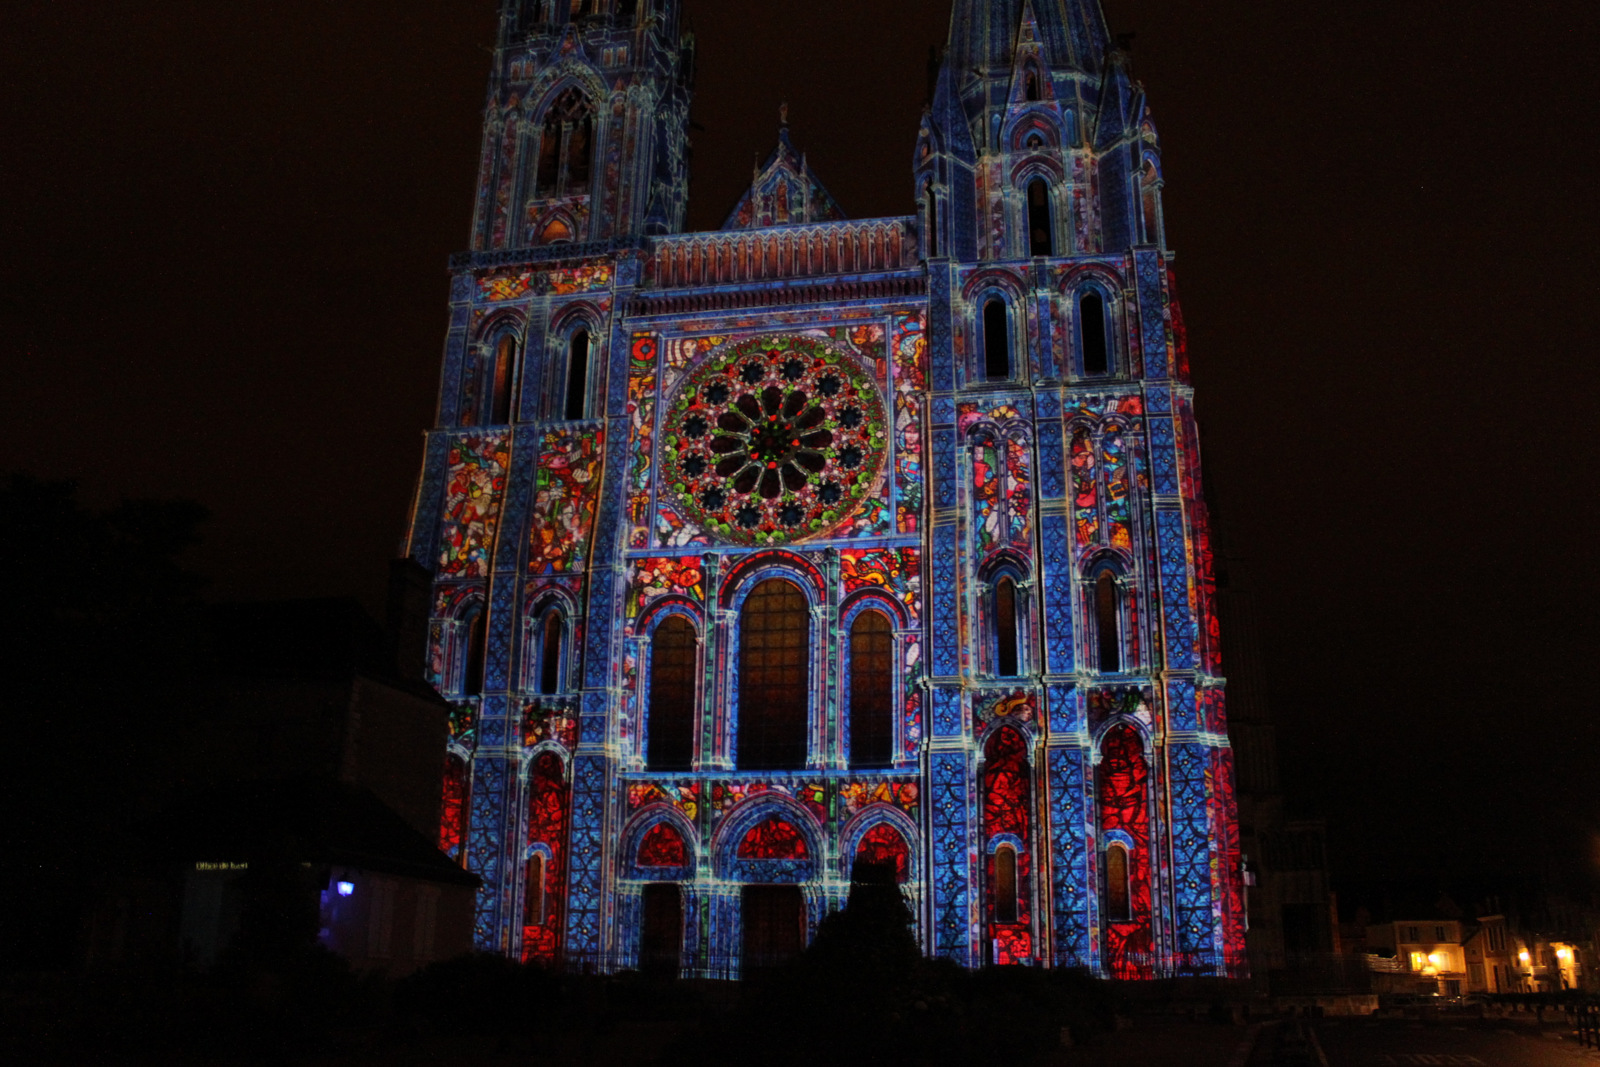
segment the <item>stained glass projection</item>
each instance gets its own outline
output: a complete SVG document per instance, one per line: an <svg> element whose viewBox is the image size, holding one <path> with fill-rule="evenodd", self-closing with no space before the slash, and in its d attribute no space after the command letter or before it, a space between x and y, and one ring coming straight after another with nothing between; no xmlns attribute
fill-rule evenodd
<svg viewBox="0 0 1600 1067"><path fill-rule="evenodd" d="M896 883L905 883L909 876L909 847L903 835L895 828L887 824L880 824L867 831L859 842L853 862L853 869L860 870L863 866L884 870L892 870Z"/></svg>
<svg viewBox="0 0 1600 1067"><path fill-rule="evenodd" d="M654 826L646 833L639 846L638 865L642 867L674 868L683 866L688 863L687 847L679 831L669 823L663 822Z"/></svg>
<svg viewBox="0 0 1600 1067"><path fill-rule="evenodd" d="M809 854L804 837L793 825L780 817L775 816L767 819L749 830L738 847L737 854L738 859L763 860L787 860L806 859Z"/></svg>
<svg viewBox="0 0 1600 1067"><path fill-rule="evenodd" d="M743 605L740 622L739 703L737 762L739 769L799 769L804 767L807 753L809 669L809 605L799 588L785 579L769 579L756 586Z"/></svg>
<svg viewBox="0 0 1600 1067"><path fill-rule="evenodd" d="M1026 961L1032 957L1028 847L1031 824L1031 783L1025 740L1020 732L1004 725L994 730L985 746L982 774L983 800L983 839L990 844L985 875L985 907L991 960L998 964Z"/></svg>
<svg viewBox="0 0 1600 1067"><path fill-rule="evenodd" d="M854 767L881 767L890 764L893 737L892 720L893 674L893 635L889 619L880 611L866 610L857 615L850 632L850 761Z"/></svg>
<svg viewBox="0 0 1600 1067"><path fill-rule="evenodd" d="M468 776L466 762L454 754L446 754L444 761L441 801L441 815L439 841L439 849L459 862L465 862L463 845L466 840L467 819L469 811L468 796Z"/></svg>
<svg viewBox="0 0 1600 1067"><path fill-rule="evenodd" d="M1127 868L1125 920L1108 920L1104 936L1105 966L1114 977L1126 979L1149 978L1155 974L1150 923L1149 840L1148 767L1141 737L1132 726L1119 725L1108 732L1101 743L1101 759L1098 771L1098 795L1102 839L1118 842L1124 836L1131 846L1122 845ZM1108 877L1112 871L1108 855L1106 866ZM1113 888L1108 885L1106 895L1110 896Z"/></svg>
<svg viewBox="0 0 1600 1067"><path fill-rule="evenodd" d="M565 849L569 802L569 794L560 757L545 751L535 758L528 777L528 844L534 855L549 854L549 861L541 860L537 874L542 881L531 889L524 885L523 959L553 962L559 958L563 918L562 905L565 876ZM536 913L529 907L530 899L542 901Z"/></svg>
<svg viewBox="0 0 1600 1067"><path fill-rule="evenodd" d="M695 674L698 640L693 625L680 615L671 615L657 626L651 640L646 755L651 770L682 770L691 767L697 691Z"/></svg>

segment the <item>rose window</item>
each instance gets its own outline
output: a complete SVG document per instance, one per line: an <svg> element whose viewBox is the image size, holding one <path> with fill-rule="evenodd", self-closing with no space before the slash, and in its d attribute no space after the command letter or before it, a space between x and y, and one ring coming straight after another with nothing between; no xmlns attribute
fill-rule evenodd
<svg viewBox="0 0 1600 1067"><path fill-rule="evenodd" d="M691 516L726 539L745 544L776 543L819 535L842 523L878 486L886 440L885 417L876 384L853 360L810 338L764 338L734 346L693 373L679 390L669 410L664 448L665 476Z"/></svg>

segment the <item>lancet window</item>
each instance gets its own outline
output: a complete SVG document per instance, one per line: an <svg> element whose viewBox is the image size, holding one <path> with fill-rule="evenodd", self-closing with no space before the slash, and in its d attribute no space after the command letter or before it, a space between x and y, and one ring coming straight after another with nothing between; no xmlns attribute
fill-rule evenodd
<svg viewBox="0 0 1600 1067"><path fill-rule="evenodd" d="M539 198L580 195L588 193L592 166L593 115L589 103L578 89L572 88L560 96L547 110L541 131L539 159L536 175L535 196Z"/></svg>
<svg viewBox="0 0 1600 1067"><path fill-rule="evenodd" d="M791 582L776 577L759 583L745 601L740 615L739 688L737 763L740 769L798 769L804 767L807 751L809 696L809 606L801 590Z"/></svg>
<svg viewBox="0 0 1600 1067"><path fill-rule="evenodd" d="M697 697L696 671L698 639L693 625L681 615L670 615L656 627L651 638L649 664L649 688L646 730L647 764L651 770L680 770L690 768L693 756L693 738Z"/></svg>

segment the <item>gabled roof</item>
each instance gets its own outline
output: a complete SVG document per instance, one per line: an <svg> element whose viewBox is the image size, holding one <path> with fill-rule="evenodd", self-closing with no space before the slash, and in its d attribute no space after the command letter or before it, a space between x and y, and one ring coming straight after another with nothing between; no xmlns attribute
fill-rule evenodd
<svg viewBox="0 0 1600 1067"><path fill-rule="evenodd" d="M778 143L764 164L756 168L750 188L743 195L723 225L723 230L752 229L794 223L843 220L845 216L836 201L820 182L802 154L793 146L785 117L780 127Z"/></svg>

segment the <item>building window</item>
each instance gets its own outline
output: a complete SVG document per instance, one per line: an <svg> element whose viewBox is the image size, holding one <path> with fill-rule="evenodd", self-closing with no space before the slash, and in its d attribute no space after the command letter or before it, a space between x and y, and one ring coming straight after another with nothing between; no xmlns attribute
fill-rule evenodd
<svg viewBox="0 0 1600 1067"><path fill-rule="evenodd" d="M739 701L737 764L740 769L770 770L803 768L806 760L809 701L809 606L801 590L789 581L774 578L759 583L744 602L740 618Z"/></svg>
<svg viewBox="0 0 1600 1067"><path fill-rule="evenodd" d="M1104 375L1110 372L1110 357L1105 317L1105 302L1098 289L1091 287L1083 290L1078 299L1079 322L1083 370L1086 375Z"/></svg>
<svg viewBox="0 0 1600 1067"><path fill-rule="evenodd" d="M490 423L496 425L504 425L511 421L510 416L512 393L511 383L516 353L516 342L511 334L503 334L495 344L490 407Z"/></svg>
<svg viewBox="0 0 1600 1067"><path fill-rule="evenodd" d="M573 334L569 342L566 376L564 418L569 421L584 419L587 415L587 403L590 353L590 337L586 330L580 329Z"/></svg>
<svg viewBox="0 0 1600 1067"><path fill-rule="evenodd" d="M893 736L892 724L894 640L890 620L880 611L866 610L858 614L850 629L850 763L856 767L881 767L891 763Z"/></svg>
<svg viewBox="0 0 1600 1067"><path fill-rule="evenodd" d="M588 103L577 89L573 87L552 104L547 113L541 135L539 163L536 174L535 196L541 198L586 194L590 182L593 121Z"/></svg>
<svg viewBox="0 0 1600 1067"><path fill-rule="evenodd" d="M1007 309L1004 301L997 297L992 297L984 304L982 317L985 360L985 376L990 380L1003 380L1011 377L1011 364Z"/></svg>
<svg viewBox="0 0 1600 1067"><path fill-rule="evenodd" d="M1094 594L1098 667L1101 672L1112 673L1122 670L1120 622L1120 595L1115 576L1108 568L1100 571L1095 581L1095 590Z"/></svg>
<svg viewBox="0 0 1600 1067"><path fill-rule="evenodd" d="M1000 677L1016 677L1020 674L1016 584L1010 576L1003 576L994 585L992 613L996 644L995 674Z"/></svg>
<svg viewBox="0 0 1600 1067"><path fill-rule="evenodd" d="M542 695L553 695L561 691L561 678L562 656L566 629L564 619L560 611L552 609L545 613L540 628L538 659L538 692Z"/></svg>
<svg viewBox="0 0 1600 1067"><path fill-rule="evenodd" d="M537 927L543 924L545 916L545 859L542 853L535 852L528 858L525 869L524 912L523 921L525 927Z"/></svg>
<svg viewBox="0 0 1600 1067"><path fill-rule="evenodd" d="M698 640L694 627L683 616L671 615L657 626L651 638L647 734L647 764L651 770L682 770L691 767L697 690L695 674Z"/></svg>
<svg viewBox="0 0 1600 1067"><path fill-rule="evenodd" d="M1034 179L1027 187L1028 228L1030 256L1053 256L1053 227L1048 186L1043 179Z"/></svg>
<svg viewBox="0 0 1600 1067"><path fill-rule="evenodd" d="M644 973L676 976L681 966L680 955L683 929L681 892L677 884L655 883L646 886L643 891L640 957L640 968Z"/></svg>
<svg viewBox="0 0 1600 1067"><path fill-rule="evenodd" d="M462 672L461 691L464 696L478 696L483 692L486 657L486 632L487 612L480 609L474 611L466 623L466 654Z"/></svg>
<svg viewBox="0 0 1600 1067"><path fill-rule="evenodd" d="M1040 81L1038 71L1030 64L1026 69L1024 75L1024 99L1029 102L1036 102L1040 100Z"/></svg>
<svg viewBox="0 0 1600 1067"><path fill-rule="evenodd" d="M1130 872L1129 855L1127 847L1120 843L1112 843L1107 849L1105 855L1106 884L1105 905L1107 920L1114 922L1127 922L1131 917Z"/></svg>
<svg viewBox="0 0 1600 1067"><path fill-rule="evenodd" d="M743 968L747 973L780 965L798 956L804 947L806 918L804 894L799 886L744 886L741 893Z"/></svg>
<svg viewBox="0 0 1600 1067"><path fill-rule="evenodd" d="M1017 922L1017 860L1016 851L1011 845L1002 845L996 852L995 861L996 879L995 920L1000 923L1010 924Z"/></svg>

